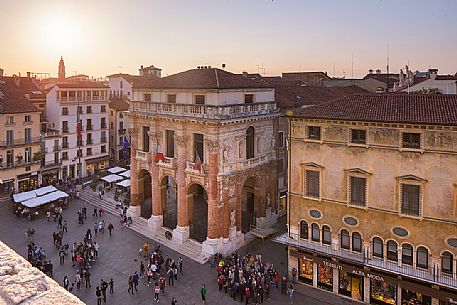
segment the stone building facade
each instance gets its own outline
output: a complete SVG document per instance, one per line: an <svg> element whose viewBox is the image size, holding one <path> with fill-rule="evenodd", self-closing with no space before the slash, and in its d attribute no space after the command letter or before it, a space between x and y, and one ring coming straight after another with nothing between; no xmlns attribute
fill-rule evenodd
<svg viewBox="0 0 457 305"><path fill-rule="evenodd" d="M361 95L341 99L289 113L291 132L288 226L289 232L276 240L289 246L289 270L297 269L299 282L370 304L407 304L415 300L421 304L454 304L457 299L457 187L457 96L395 95Z"/></svg>
<svg viewBox="0 0 457 305"><path fill-rule="evenodd" d="M274 89L268 85L218 69L206 68L187 71L152 81L148 84L133 88L133 99L130 103L129 116L131 143L131 214L148 220L148 229L155 232L162 227L172 233L172 240L180 245L190 238L202 244L202 254L227 253L241 247L252 228L265 228L271 226L277 218L278 196L276 167L277 161L277 133L279 112L274 101Z"/></svg>

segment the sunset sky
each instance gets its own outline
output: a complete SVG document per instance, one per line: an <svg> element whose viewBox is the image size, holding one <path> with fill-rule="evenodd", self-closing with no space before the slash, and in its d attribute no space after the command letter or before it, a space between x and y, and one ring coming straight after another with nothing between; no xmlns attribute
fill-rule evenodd
<svg viewBox="0 0 457 305"><path fill-rule="evenodd" d="M289 71L326 71L331 75L351 77L351 59L353 55L354 77L364 76L370 68L385 70L387 53L389 47L391 71L396 72L409 62L411 69L425 70L430 67L437 68L444 74L457 72L457 0L432 0L318 0L314 1L296 0L135 0L80 0L76 1L32 0L0 0L1 39L0 44L0 66L8 76L20 72L47 72L56 77L58 61L62 54L65 60L67 76L82 72L91 76L104 76L119 72L137 74L140 65L154 65L162 68L165 75L203 65L220 66L224 62L230 72L257 72L263 64L267 76Z"/></svg>

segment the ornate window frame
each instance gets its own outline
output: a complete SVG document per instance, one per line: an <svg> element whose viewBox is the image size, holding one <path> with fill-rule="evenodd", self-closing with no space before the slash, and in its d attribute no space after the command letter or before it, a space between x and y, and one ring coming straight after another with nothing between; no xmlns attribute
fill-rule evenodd
<svg viewBox="0 0 457 305"><path fill-rule="evenodd" d="M396 177L397 182L396 184L398 196L396 196L397 204L397 210L398 214L402 217L408 217L418 219L423 219L424 194L425 186L428 181L415 175L411 174L407 174L402 176ZM414 185L419 186L419 208L418 215L411 215L402 213L403 185Z"/></svg>
<svg viewBox="0 0 457 305"><path fill-rule="evenodd" d="M347 205L353 207L368 210L369 204L369 178L372 174L369 172L359 168L350 168L352 169L347 169L345 170L346 182L346 199ZM364 178L366 183L365 184L365 205L363 206L356 204L351 203L351 177L360 178Z"/></svg>
<svg viewBox="0 0 457 305"><path fill-rule="evenodd" d="M316 163L312 162L307 162L309 163L302 163L300 164L301 168L301 187L302 193L304 198L317 201L321 201L322 199L322 185L323 173L324 167ZM319 172L319 196L317 197L306 196L306 173L307 169L309 171L315 171Z"/></svg>

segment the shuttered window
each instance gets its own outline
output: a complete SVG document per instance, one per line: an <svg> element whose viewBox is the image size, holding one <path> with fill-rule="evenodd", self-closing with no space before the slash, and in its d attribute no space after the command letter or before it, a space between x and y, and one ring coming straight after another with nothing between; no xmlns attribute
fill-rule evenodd
<svg viewBox="0 0 457 305"><path fill-rule="evenodd" d="M401 213L406 215L419 216L420 214L420 193L421 189L419 185L405 184L401 184Z"/></svg>
<svg viewBox="0 0 457 305"><path fill-rule="evenodd" d="M350 203L354 205L362 206L366 206L366 178L358 177L350 177Z"/></svg>
<svg viewBox="0 0 457 305"><path fill-rule="evenodd" d="M319 198L320 196L320 175L319 171L305 170L305 184L306 190L305 188L305 193L307 197Z"/></svg>

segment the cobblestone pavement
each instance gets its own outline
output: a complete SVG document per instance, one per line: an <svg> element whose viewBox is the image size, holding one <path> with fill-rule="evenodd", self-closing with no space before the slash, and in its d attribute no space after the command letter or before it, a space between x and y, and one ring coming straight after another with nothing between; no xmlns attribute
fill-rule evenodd
<svg viewBox="0 0 457 305"><path fill-rule="evenodd" d="M105 213L102 218L107 223L112 222L115 227L112 237L107 231L103 234L94 235L94 239L100 244L99 256L91 271L92 275L91 280L92 288L83 288L79 291L73 290L74 294L87 304L96 304L95 288L101 279L108 281L113 277L115 292L112 296L108 292L106 304L128 305L133 304L149 305L154 303L152 287L148 287L145 278L141 279L138 292L133 295L127 293L127 278L139 269L139 259L138 250L144 242L148 242L155 246L155 242L127 228L122 228L117 217L113 215ZM16 217L12 212L9 203L3 202L0 206L0 239L21 255L27 258L27 239L25 235L26 230L30 227L35 229L35 243L46 250L47 258L52 260L54 267L54 279L61 285L65 275L69 276L70 282L74 282L75 268L71 266L71 258L67 257L64 265L59 265L58 252L52 242L52 233L57 230L57 224L52 221L48 223L43 216L35 220L31 221ZM171 298L176 297L179 305L187 305L200 304L199 288L204 282L207 287L207 305L242 304L238 301L234 301L227 295L218 291L215 271L208 264L202 265L184 256L184 275L178 277L178 281L173 286L165 288L165 295L161 297L160 304L171 304ZM261 254L264 261L274 263L282 274L287 268L287 252L284 246L267 240L263 242L256 239L238 252L242 253ZM93 229L94 219L91 215L91 205L87 204L88 210L88 218L84 225L79 225L77 219L77 209L87 203L80 200L70 202L70 207L63 212L63 217L68 223L68 233L64 233L64 241L71 245L82 240L85 232L88 228ZM294 304L325 305L351 304L346 301L332 294L312 288L305 288L305 293L294 295ZM288 298L275 289L272 293L272 299L265 303L277 305L289 304ZM162 246L163 253L175 259L179 257L178 253Z"/></svg>

